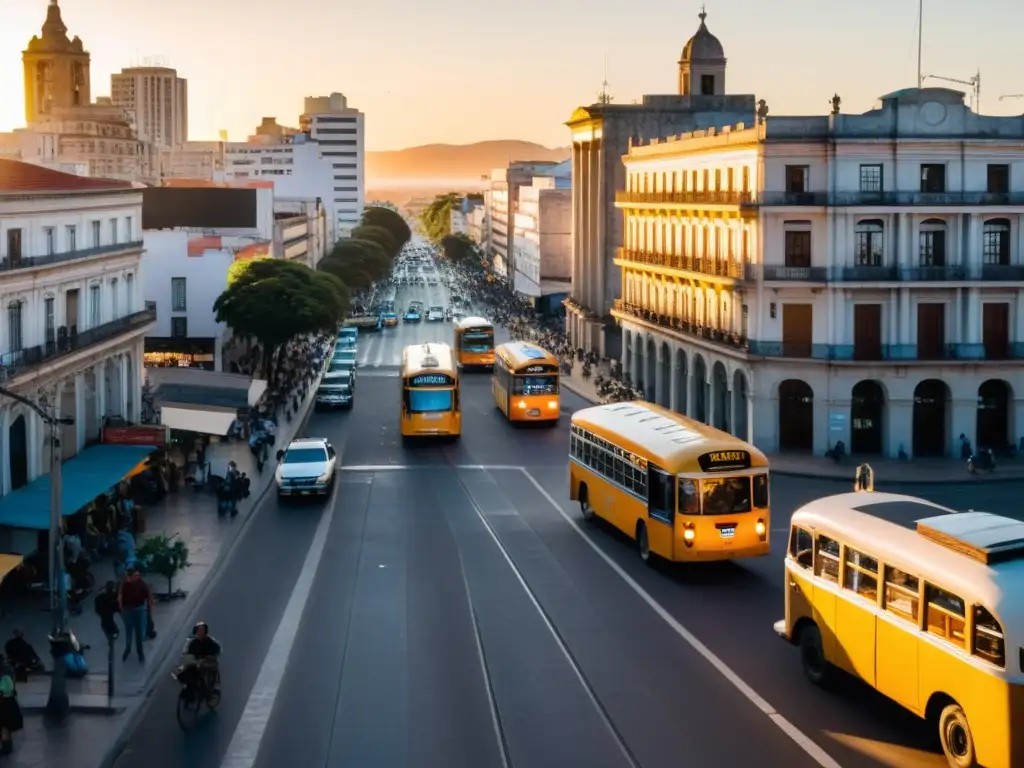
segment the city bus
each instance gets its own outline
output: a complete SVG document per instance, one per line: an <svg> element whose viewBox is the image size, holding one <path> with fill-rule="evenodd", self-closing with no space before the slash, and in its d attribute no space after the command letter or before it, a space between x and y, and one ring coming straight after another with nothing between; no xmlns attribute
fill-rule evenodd
<svg viewBox="0 0 1024 768"><path fill-rule="evenodd" d="M666 560L686 562L724 560L768 555L770 544L769 473L767 458L755 447L731 435L651 403L629 402L594 406L573 413L570 434L570 499L578 501L585 521L601 517L635 541L641 559L648 563L656 556Z"/></svg>
<svg viewBox="0 0 1024 768"><path fill-rule="evenodd" d="M854 492L814 500L793 513L785 565L785 618L774 625L776 633L799 648L804 673L813 684L825 685L837 669L857 677L913 713L933 723L949 766L1001 768L1024 765L1024 564L1024 522L974 511L961 513L921 499L890 493Z"/></svg>
<svg viewBox="0 0 1024 768"><path fill-rule="evenodd" d="M459 366L466 369L479 368L492 369L494 364L494 326L484 318L476 317L466 317L455 325L454 336L454 345Z"/></svg>
<svg viewBox="0 0 1024 768"><path fill-rule="evenodd" d="M559 364L557 358L543 349L527 342L510 342L497 347L494 354L495 360L492 379L492 391L497 407L511 421L526 421L556 424L560 415L559 384Z"/></svg>
<svg viewBox="0 0 1024 768"><path fill-rule="evenodd" d="M444 436L457 439L461 433L461 410L458 371L451 347L437 342L406 346L403 351L401 375L402 383L402 407L401 432L403 439L421 436Z"/></svg>

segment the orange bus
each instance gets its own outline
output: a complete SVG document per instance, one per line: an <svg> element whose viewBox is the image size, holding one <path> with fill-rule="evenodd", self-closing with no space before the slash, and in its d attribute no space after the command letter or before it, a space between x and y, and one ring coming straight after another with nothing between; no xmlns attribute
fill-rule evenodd
<svg viewBox="0 0 1024 768"><path fill-rule="evenodd" d="M557 358L542 348L527 342L516 341L498 346L495 350L495 361L492 379L492 392L497 407L511 421L545 422L553 425L557 423L560 415L559 382L559 366Z"/></svg>

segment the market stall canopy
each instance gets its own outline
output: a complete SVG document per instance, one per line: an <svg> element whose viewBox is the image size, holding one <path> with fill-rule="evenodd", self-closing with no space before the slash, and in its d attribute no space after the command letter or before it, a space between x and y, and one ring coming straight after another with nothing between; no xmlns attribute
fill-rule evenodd
<svg viewBox="0 0 1024 768"><path fill-rule="evenodd" d="M2 582L8 575L22 564L24 560L24 556L17 554L0 554L0 582Z"/></svg>
<svg viewBox="0 0 1024 768"><path fill-rule="evenodd" d="M267 388L267 381L236 374L221 373L188 368L153 368L147 370L154 406L160 410L161 423L169 428L221 436L225 435L238 412L256 404Z"/></svg>

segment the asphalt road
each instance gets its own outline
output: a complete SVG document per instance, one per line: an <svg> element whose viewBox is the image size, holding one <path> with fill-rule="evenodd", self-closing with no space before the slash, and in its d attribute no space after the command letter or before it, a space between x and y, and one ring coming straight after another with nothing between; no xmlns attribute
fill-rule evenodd
<svg viewBox="0 0 1024 768"><path fill-rule="evenodd" d="M578 513L566 499L567 414L585 403L565 392L563 422L555 429L514 428L494 409L486 374L463 377L464 435L457 444L402 448L398 430L398 361L404 344L450 339L450 324L423 322L360 336L356 405L352 412L315 415L306 433L329 437L344 458L333 524L258 759L257 768L351 766L358 768L545 768L549 766L811 766L820 764L778 725L782 717L843 768L944 766L920 721L861 685L845 681L833 692L822 692L803 681L796 652L774 637L772 623L783 615L782 560L788 518L795 508L814 497L849 490L849 482L773 479L773 555L754 562L651 569L641 563L629 544L603 526L577 528ZM271 494L203 606L202 615L225 646L222 707L190 734L181 733L173 715L177 686L170 678L160 685L118 765L124 768L218 767L251 691L324 508L316 505L279 506ZM942 486L898 488L949 505L1019 515L1017 483L984 486ZM694 645L710 651L769 708L767 715ZM443 288L400 289L398 310L413 299L442 304Z"/></svg>

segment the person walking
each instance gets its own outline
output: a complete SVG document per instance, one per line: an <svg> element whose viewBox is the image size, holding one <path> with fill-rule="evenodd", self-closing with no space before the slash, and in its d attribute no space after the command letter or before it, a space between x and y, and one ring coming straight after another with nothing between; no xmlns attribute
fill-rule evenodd
<svg viewBox="0 0 1024 768"><path fill-rule="evenodd" d="M23 717L17 697L14 669L8 664L1 654L0 656L0 755L9 755L13 750L13 744L12 733L23 729Z"/></svg>
<svg viewBox="0 0 1024 768"><path fill-rule="evenodd" d="M131 653L133 636L135 640L137 655L140 662L145 662L143 642L147 627L147 612L153 608L154 602L152 592L135 567L130 566L121 585L118 602L125 628L126 645L122 658L126 662Z"/></svg>
<svg viewBox="0 0 1024 768"><path fill-rule="evenodd" d="M118 589L116 583L112 580L106 582L104 589L96 597L94 601L94 607L96 614L100 617L101 626L105 635L111 643L118 639L120 632L114 617L121 612L118 596Z"/></svg>

